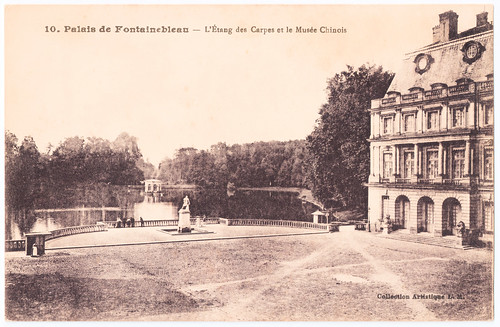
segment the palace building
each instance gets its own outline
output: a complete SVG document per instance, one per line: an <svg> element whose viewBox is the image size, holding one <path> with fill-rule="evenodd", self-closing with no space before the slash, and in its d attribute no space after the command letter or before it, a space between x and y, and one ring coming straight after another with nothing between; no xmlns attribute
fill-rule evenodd
<svg viewBox="0 0 500 327"><path fill-rule="evenodd" d="M434 236L455 235L458 222L463 222L468 230L480 230L483 237L493 233L494 221L493 108L493 24L487 21L487 12L478 14L476 26L458 34L458 15L452 11L439 14L439 24L432 29L433 43L410 53L406 54L384 98L372 100L370 111L371 117L370 154L370 174L368 182L369 202L368 217L371 231L378 230L382 219L390 217L394 228L406 230L410 233L428 233Z"/></svg>

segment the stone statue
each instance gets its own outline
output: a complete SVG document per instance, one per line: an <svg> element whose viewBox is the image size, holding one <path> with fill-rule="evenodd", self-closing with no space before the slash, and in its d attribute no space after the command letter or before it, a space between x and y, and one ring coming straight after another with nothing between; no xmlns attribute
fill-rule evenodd
<svg viewBox="0 0 500 327"><path fill-rule="evenodd" d="M391 219L389 215L387 215L384 220L383 225L383 232L386 234L390 234L388 233L392 232L392 223Z"/></svg>
<svg viewBox="0 0 500 327"><path fill-rule="evenodd" d="M463 237L463 235L465 232L465 223L464 225L463 221L460 221L457 225L457 236L459 237Z"/></svg>
<svg viewBox="0 0 500 327"><path fill-rule="evenodd" d="M189 199L187 195L186 195L184 199L183 200L183 204L182 209L185 209L189 211L190 200Z"/></svg>

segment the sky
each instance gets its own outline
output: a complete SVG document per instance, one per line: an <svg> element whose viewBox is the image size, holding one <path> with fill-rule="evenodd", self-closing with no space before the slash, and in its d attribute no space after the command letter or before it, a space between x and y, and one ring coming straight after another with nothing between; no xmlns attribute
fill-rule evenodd
<svg viewBox="0 0 500 327"><path fill-rule="evenodd" d="M135 136L145 159L156 165L165 157L172 157L177 149L184 147L206 149L219 142L230 144L259 141L304 139L313 130L319 109L327 99L327 80L350 65L356 67L366 63L380 65L389 70L395 70L404 53L432 43L432 27L438 24L438 14L453 9L459 16L459 31L474 27L477 13L489 11L488 19L493 22L493 11L490 5L432 5L372 6L368 5L260 6L13 6L5 8L5 128L21 139L28 135L34 138L41 152L46 152L48 143L56 146L68 136L101 137L112 141L123 131ZM186 26L190 33L115 33L116 26L132 27L139 26ZM322 26L346 30L342 33L296 33L296 26L318 28ZM96 27L96 32L65 32L65 27ZM211 28L215 25L219 28L232 28L232 33L214 33ZM274 29L272 33L252 32L252 27ZM111 32L98 32L102 25L111 28ZM236 27L246 28L247 32L236 32ZM61 32L50 32L51 25ZM288 26L293 33L285 32Z"/></svg>

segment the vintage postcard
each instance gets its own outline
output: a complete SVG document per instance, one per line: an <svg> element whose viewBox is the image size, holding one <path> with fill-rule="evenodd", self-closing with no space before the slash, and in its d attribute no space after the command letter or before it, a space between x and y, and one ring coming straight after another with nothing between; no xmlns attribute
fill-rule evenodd
<svg viewBox="0 0 500 327"><path fill-rule="evenodd" d="M315 5L10 5L4 6L5 291L5 321L492 321L494 317L493 265L494 233L494 23L493 4Z"/></svg>

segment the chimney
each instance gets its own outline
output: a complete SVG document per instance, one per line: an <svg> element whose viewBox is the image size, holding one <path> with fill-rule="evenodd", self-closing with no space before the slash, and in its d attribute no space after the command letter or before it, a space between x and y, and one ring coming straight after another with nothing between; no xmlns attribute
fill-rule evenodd
<svg viewBox="0 0 500 327"><path fill-rule="evenodd" d="M477 27L488 24L488 14L487 12L483 12L476 15L476 27Z"/></svg>
<svg viewBox="0 0 500 327"><path fill-rule="evenodd" d="M458 32L458 16L454 11L449 11L439 15L439 24L433 28L433 43L441 42L445 42L450 40L457 36Z"/></svg>

